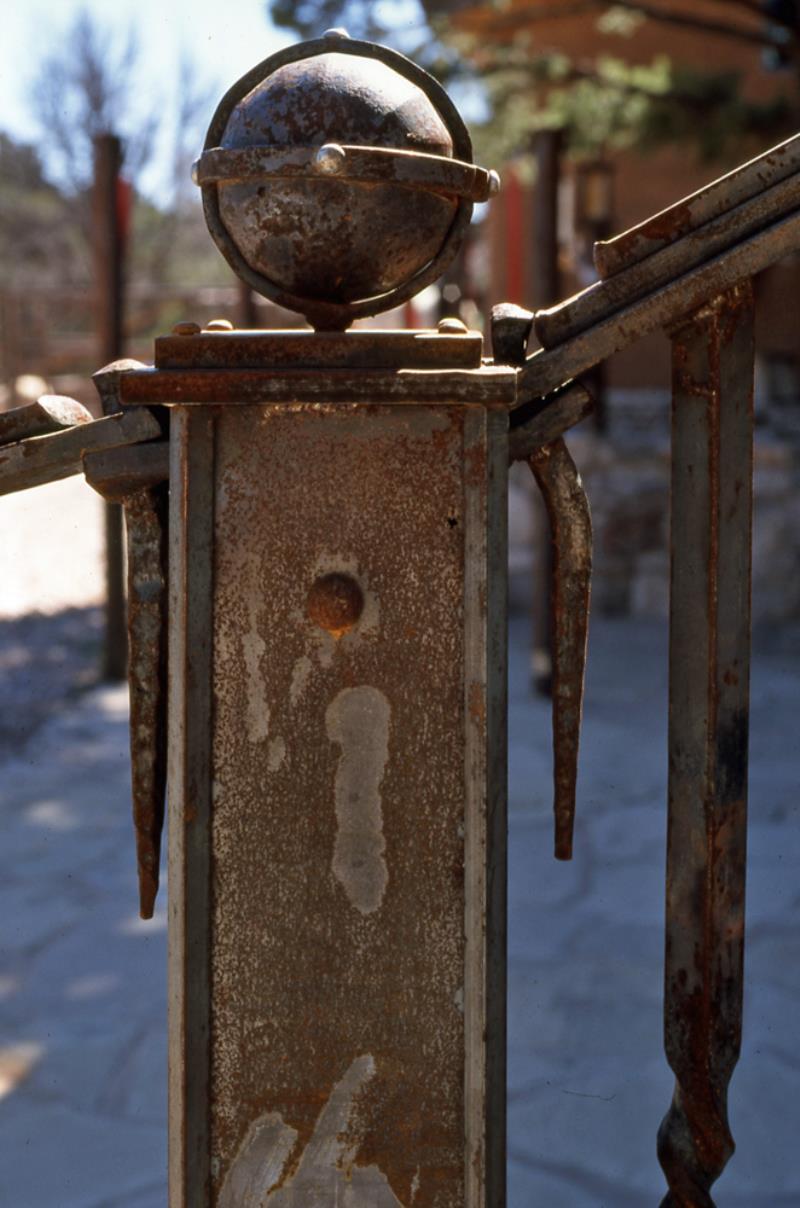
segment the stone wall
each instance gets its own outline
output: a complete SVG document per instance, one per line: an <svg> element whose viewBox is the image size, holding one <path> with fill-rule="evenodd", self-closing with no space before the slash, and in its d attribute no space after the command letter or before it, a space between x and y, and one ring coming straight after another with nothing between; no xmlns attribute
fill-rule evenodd
<svg viewBox="0 0 800 1208"><path fill-rule="evenodd" d="M669 479L670 475L669 398L661 392L628 394L621 392L609 400L607 433L601 436L586 423L567 438L591 501L594 529L593 609L601 614L666 617L669 597ZM800 441L790 422L781 420L781 413L760 406L756 431L754 485L753 610L755 623L774 623L800 619ZM536 554L542 543L536 536L546 521L530 473L524 465L512 468L510 497L511 591L512 606L527 607L536 573Z"/></svg>

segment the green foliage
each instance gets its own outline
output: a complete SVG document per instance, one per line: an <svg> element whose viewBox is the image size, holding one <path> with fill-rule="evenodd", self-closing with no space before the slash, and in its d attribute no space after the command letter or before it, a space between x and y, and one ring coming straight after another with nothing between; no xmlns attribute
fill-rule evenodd
<svg viewBox="0 0 800 1208"><path fill-rule="evenodd" d="M575 155L595 155L609 149L634 148L646 153L671 142L694 150L702 160L741 158L743 145L759 144L790 132L797 121L796 103L783 92L762 103L744 97L739 76L732 72L702 72L677 65L664 56L647 65L631 65L614 58L598 58L591 70L579 69L563 56L549 54L504 71L488 72L484 77L492 103L494 116L483 135L504 146L526 147L532 132L543 127L563 128L569 147Z"/></svg>
<svg viewBox="0 0 800 1208"><path fill-rule="evenodd" d="M784 88L768 101L754 101L743 95L741 77L735 72L693 69L661 55L648 64L631 64L618 57L601 57L581 64L556 51L537 53L535 23L510 45L495 46L454 33L441 17L422 39L414 57L446 83L483 89L491 117L474 131L476 153L496 163L526 150L536 130L548 127L562 128L568 150L577 156L602 154L606 150L629 147L646 153L666 144L679 144L703 160L741 159L743 155L791 132L798 124L798 80L788 74ZM267 0L272 20L304 37L315 36L330 25L344 25L352 34L397 44L401 31L391 23L395 10L359 0ZM645 18L634 4L611 4L593 17L599 33L624 37L634 35ZM795 45L797 31L784 27L784 36ZM427 11L447 9L445 4L427 4Z"/></svg>

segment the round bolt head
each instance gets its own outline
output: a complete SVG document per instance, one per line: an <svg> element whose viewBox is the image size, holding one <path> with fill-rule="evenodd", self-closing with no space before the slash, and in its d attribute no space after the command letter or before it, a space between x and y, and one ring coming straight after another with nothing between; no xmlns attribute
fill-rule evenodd
<svg viewBox="0 0 800 1208"><path fill-rule="evenodd" d="M333 572L321 576L315 580L308 593L306 604L308 617L317 625L338 638L353 628L361 616L364 606L364 596L359 583L349 574Z"/></svg>
<svg viewBox="0 0 800 1208"><path fill-rule="evenodd" d="M200 325L195 322L189 321L181 321L173 326L172 331L172 335L185 336L189 336L199 334L202 329Z"/></svg>
<svg viewBox="0 0 800 1208"><path fill-rule="evenodd" d="M347 30L343 27L333 27L324 31L323 38L341 39L349 39L350 36Z"/></svg>
<svg viewBox="0 0 800 1208"><path fill-rule="evenodd" d="M344 150L339 144L331 143L322 146L317 152L315 158L315 166L318 171L327 174L337 174L344 168L346 160L346 154Z"/></svg>
<svg viewBox="0 0 800 1208"><path fill-rule="evenodd" d="M194 185L199 185L199 160L197 160L192 163L191 172L191 178Z"/></svg>
<svg viewBox="0 0 800 1208"><path fill-rule="evenodd" d="M499 193L501 186L501 180L499 174L496 170L491 170L489 173L489 190L490 196L495 196Z"/></svg>
<svg viewBox="0 0 800 1208"><path fill-rule="evenodd" d="M209 321L205 326L205 331L230 331L234 330L234 326L232 322L223 318L217 318Z"/></svg>
<svg viewBox="0 0 800 1208"><path fill-rule="evenodd" d="M457 317L445 317L439 321L437 328L440 334L465 334L469 331L464 323Z"/></svg>

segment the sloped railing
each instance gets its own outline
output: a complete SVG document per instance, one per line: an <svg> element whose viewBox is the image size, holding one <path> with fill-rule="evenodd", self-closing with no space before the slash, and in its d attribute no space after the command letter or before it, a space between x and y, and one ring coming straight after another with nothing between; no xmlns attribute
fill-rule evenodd
<svg viewBox="0 0 800 1208"><path fill-rule="evenodd" d="M520 364L520 427L511 433L512 456L527 457L548 501L572 493L574 522L569 534L563 502L553 536L558 570L554 616L554 727L556 743L556 855L570 855L588 593L589 535L586 509L574 508L579 479L559 434L585 415L589 402L579 376L646 334L664 328L672 342L672 437L668 830L665 993L665 1050L677 1084L659 1132L658 1153L669 1187L661 1208L714 1208L710 1191L735 1149L727 1114L728 1086L741 1049L748 768L754 337L753 276L800 247L800 135L771 150L635 228L594 248L600 281L564 303L526 318L517 308L499 308L495 316L495 358ZM524 351L532 323L543 348L528 357ZM541 435L548 423L555 440L542 446ZM557 472L547 478L542 459Z"/></svg>

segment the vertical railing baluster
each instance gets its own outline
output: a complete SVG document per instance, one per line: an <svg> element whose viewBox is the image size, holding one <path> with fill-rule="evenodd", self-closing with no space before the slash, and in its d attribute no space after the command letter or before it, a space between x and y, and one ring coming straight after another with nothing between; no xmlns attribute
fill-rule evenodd
<svg viewBox="0 0 800 1208"><path fill-rule="evenodd" d="M714 1208L710 1191L734 1150L727 1114L727 1089L740 1051L742 1012L749 686L753 385L753 295L750 281L717 297L673 333L673 427L668 849L665 996L665 1048L677 1081L673 1101L659 1132L659 1157L670 1187L661 1208Z"/></svg>

